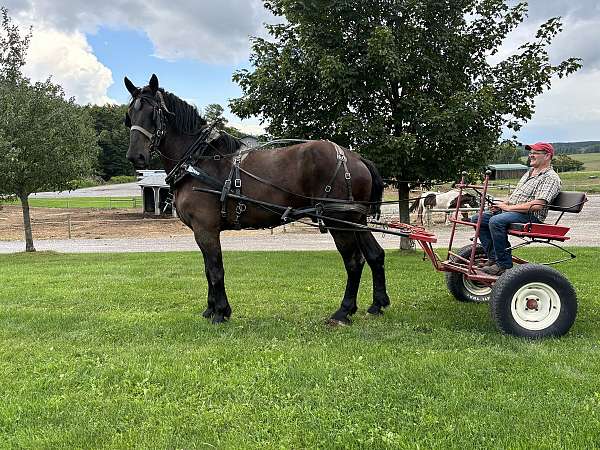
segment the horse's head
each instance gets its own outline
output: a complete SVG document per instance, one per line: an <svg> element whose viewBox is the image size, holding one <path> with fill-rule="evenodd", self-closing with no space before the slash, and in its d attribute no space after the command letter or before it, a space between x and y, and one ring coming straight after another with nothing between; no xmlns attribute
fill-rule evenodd
<svg viewBox="0 0 600 450"><path fill-rule="evenodd" d="M479 197L470 193L463 193L461 202L463 207L467 205L472 208L477 208L480 206Z"/></svg>
<svg viewBox="0 0 600 450"><path fill-rule="evenodd" d="M126 76L124 79L125 85L132 97L125 118L125 125L130 128L130 142L126 157L138 169L146 167L150 160L151 152L159 147L160 142L166 131L166 121L163 113L168 112L159 88L158 78L153 73L148 85L142 88L137 88Z"/></svg>

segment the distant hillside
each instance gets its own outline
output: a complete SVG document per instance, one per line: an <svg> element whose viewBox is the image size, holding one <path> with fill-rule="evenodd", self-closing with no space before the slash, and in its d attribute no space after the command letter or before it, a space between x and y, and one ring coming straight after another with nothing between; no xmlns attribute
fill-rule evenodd
<svg viewBox="0 0 600 450"><path fill-rule="evenodd" d="M581 141L583 142L553 143L552 144L557 154L575 154L596 153L600 153L600 141ZM523 155L527 154L523 146L520 149Z"/></svg>
<svg viewBox="0 0 600 450"><path fill-rule="evenodd" d="M553 145L557 154L564 153L568 154L587 153L596 153L600 152L600 141L582 141L584 142L560 143L553 143Z"/></svg>

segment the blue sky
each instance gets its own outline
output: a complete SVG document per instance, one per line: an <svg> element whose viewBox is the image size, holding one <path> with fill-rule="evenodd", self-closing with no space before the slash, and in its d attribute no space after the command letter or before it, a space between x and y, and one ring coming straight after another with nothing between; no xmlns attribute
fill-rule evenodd
<svg viewBox="0 0 600 450"><path fill-rule="evenodd" d="M187 58L168 60L154 56L154 49L152 43L144 32L132 30L102 27L95 33L86 35L95 55L100 62L111 69L114 82L106 91L109 97L123 104L128 100L128 94L122 82L124 76L128 77L137 85L146 85L151 73L156 73L161 84L179 96L200 106L216 103L226 106L225 99L237 97L243 93L238 85L231 80L233 71L243 68L248 68L249 64L213 64Z"/></svg>
<svg viewBox="0 0 600 450"><path fill-rule="evenodd" d="M125 74L137 85L145 85L151 74L156 73L163 87L201 108L213 102L226 107L229 99L241 96L241 90L231 79L234 70L249 66L249 36L265 34L263 23L275 21L259 0L107 0L100 2L85 0L0 0L16 22L24 26L33 25L33 37L29 51L26 72L33 80L44 79L49 75L80 103L126 102L127 94L122 81ZM551 16L563 16L564 30L551 47L551 59L554 64L571 55L584 58L584 69L566 79L554 81L552 91L543 94L536 99L536 115L517 135L521 142L599 140L600 104L600 52L597 43L600 39L600 4L595 0L530 0L529 17L505 42L498 56L503 59L516 50L519 44L533 39L538 26ZM226 116L231 124L248 132L260 132L258 117L241 122L226 109Z"/></svg>

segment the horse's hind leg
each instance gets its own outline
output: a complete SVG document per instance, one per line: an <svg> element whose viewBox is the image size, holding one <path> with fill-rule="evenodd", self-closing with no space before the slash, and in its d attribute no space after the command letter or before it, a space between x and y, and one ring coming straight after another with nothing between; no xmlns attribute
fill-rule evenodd
<svg viewBox="0 0 600 450"><path fill-rule="evenodd" d="M330 230L335 242L337 248L343 259L347 274L347 282L345 291L340 308L331 316L330 321L336 324L342 324L346 325L351 323L349 316L353 315L357 310L357 294L365 261L357 242L354 232L346 232Z"/></svg>
<svg viewBox="0 0 600 450"><path fill-rule="evenodd" d="M370 267L372 272L373 282L373 302L367 312L370 314L383 314L382 309L390 305L389 297L387 293L384 264L385 260L385 253L383 249L379 244L371 232L356 232L357 238L360 248Z"/></svg>
<svg viewBox="0 0 600 450"><path fill-rule="evenodd" d="M208 305L202 316L207 318L212 317L212 323L220 323L228 319L231 314L231 308L228 302L224 282L224 272L221 249L218 232L211 232L203 230L194 232L195 239L202 252L203 255L208 286Z"/></svg>

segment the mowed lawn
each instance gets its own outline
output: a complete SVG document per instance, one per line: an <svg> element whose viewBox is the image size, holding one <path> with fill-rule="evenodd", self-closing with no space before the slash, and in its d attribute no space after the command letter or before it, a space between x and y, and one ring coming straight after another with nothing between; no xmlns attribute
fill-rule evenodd
<svg viewBox="0 0 600 450"><path fill-rule="evenodd" d="M581 308L573 330L562 339L532 342L499 334L489 318L487 305L457 303L447 292L443 278L416 254L387 251L387 275L392 305L382 318L365 317L371 290L370 270L365 269L357 313L352 327L330 328L323 322L339 305L345 277L339 256L333 252L225 253L226 281L234 314L229 324L214 326L200 316L206 301L206 286L200 254L191 253L61 255L52 253L0 255L0 447L5 448L464 448L594 448L600 444L600 311L598 249L577 249L578 258L560 267L577 289ZM542 257L542 250L530 250L528 256Z"/></svg>
<svg viewBox="0 0 600 450"><path fill-rule="evenodd" d="M142 199L140 195L136 197L69 197L45 198L29 197L29 205L32 207L58 208L95 208L102 209L125 208L139 208L142 204ZM0 201L0 204L18 205L22 203L17 199Z"/></svg>

